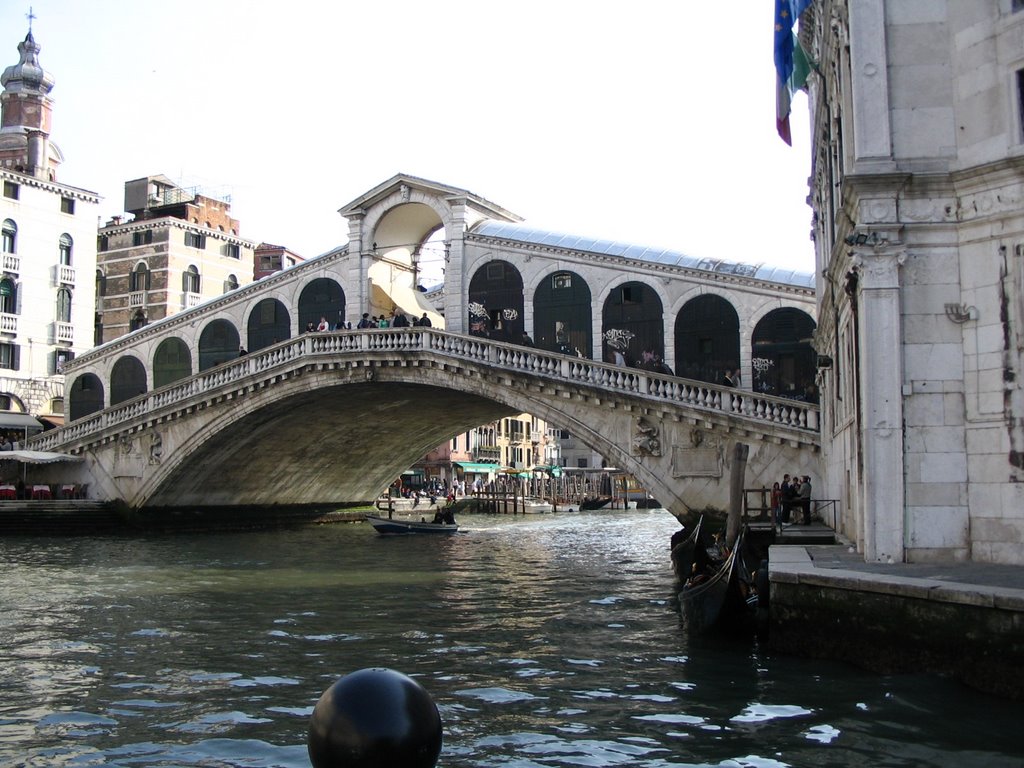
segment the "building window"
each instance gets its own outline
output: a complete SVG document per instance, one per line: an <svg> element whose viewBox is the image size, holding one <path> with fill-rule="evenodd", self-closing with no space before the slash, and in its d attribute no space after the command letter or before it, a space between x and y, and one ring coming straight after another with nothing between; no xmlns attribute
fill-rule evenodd
<svg viewBox="0 0 1024 768"><path fill-rule="evenodd" d="M0 343L0 369L18 370L18 349L17 345L6 343ZM9 410L10 406L8 399L8 403L5 407Z"/></svg>
<svg viewBox="0 0 1024 768"><path fill-rule="evenodd" d="M151 244L153 240L153 235L152 230L143 230L141 231L137 231L133 233L133 246L139 246Z"/></svg>
<svg viewBox="0 0 1024 768"><path fill-rule="evenodd" d="M106 252L109 248L109 240L107 236L100 236L97 240L97 250L100 252Z"/></svg>
<svg viewBox="0 0 1024 768"><path fill-rule="evenodd" d="M583 469L588 468L588 458L577 458L577 468L581 468Z"/></svg>
<svg viewBox="0 0 1024 768"><path fill-rule="evenodd" d="M59 242L59 261L62 266L71 266L72 262L72 252L73 242L71 236L65 233L61 235Z"/></svg>
<svg viewBox="0 0 1024 768"><path fill-rule="evenodd" d="M130 325L130 330L135 331L147 325L147 320L145 314L142 310L138 310L132 317Z"/></svg>
<svg viewBox="0 0 1024 768"><path fill-rule="evenodd" d="M234 274L230 274L224 283L224 292L227 293L233 291L239 287L239 283L237 278Z"/></svg>
<svg viewBox="0 0 1024 768"><path fill-rule="evenodd" d="M74 358L74 352L68 349L57 349L53 351L54 359L54 373L59 374L63 373L65 364Z"/></svg>
<svg viewBox="0 0 1024 768"><path fill-rule="evenodd" d="M61 212L67 214L73 215L75 212L75 202L74 198L68 197L61 197Z"/></svg>
<svg viewBox="0 0 1024 768"><path fill-rule="evenodd" d="M237 244L229 243L224 246L224 255L229 258L240 259L240 248Z"/></svg>
<svg viewBox="0 0 1024 768"><path fill-rule="evenodd" d="M133 292L149 290L151 282L151 274L146 263L139 263L130 275L130 291Z"/></svg>
<svg viewBox="0 0 1024 768"><path fill-rule="evenodd" d="M7 219L3 221L2 230L2 252L6 254L14 254L18 251L16 250L17 242L17 227L14 221Z"/></svg>
<svg viewBox="0 0 1024 768"><path fill-rule="evenodd" d="M50 413L55 415L59 415L64 413L64 399L59 397L51 399L50 408Z"/></svg>
<svg viewBox="0 0 1024 768"><path fill-rule="evenodd" d="M101 270L97 269L96 274L95 292L97 297L104 297L106 294L106 280L105 276Z"/></svg>
<svg viewBox="0 0 1024 768"><path fill-rule="evenodd" d="M17 298L17 290L14 282L6 277L0 280L0 313L7 314L16 314Z"/></svg>
<svg viewBox="0 0 1024 768"><path fill-rule="evenodd" d="M18 200L20 195L20 185L14 182L8 181L4 181L3 186L3 195L8 198Z"/></svg>
<svg viewBox="0 0 1024 768"><path fill-rule="evenodd" d="M62 288L57 291L56 318L58 322L71 323L71 308L72 296L71 291L66 288Z"/></svg>
<svg viewBox="0 0 1024 768"><path fill-rule="evenodd" d="M552 289L556 290L563 289L567 289L572 287L572 276L568 273L559 273L552 276Z"/></svg>
<svg viewBox="0 0 1024 768"><path fill-rule="evenodd" d="M103 332L102 313L97 312L94 316L94 346L100 346L103 342Z"/></svg>
<svg viewBox="0 0 1024 768"><path fill-rule="evenodd" d="M200 277L197 268L191 264L183 274L182 279L182 289L184 293L200 294Z"/></svg>
<svg viewBox="0 0 1024 768"><path fill-rule="evenodd" d="M189 231L185 233L185 246L201 249L205 249L205 235L195 232Z"/></svg>

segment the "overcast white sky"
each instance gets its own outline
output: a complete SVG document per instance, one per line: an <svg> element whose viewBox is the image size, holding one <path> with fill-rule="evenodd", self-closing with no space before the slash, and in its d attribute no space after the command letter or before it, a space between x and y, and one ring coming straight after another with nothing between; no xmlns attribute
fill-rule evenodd
<svg viewBox="0 0 1024 768"><path fill-rule="evenodd" d="M124 181L158 173L229 193L244 238L277 243L310 258L348 240L338 208L400 171L469 190L525 218L527 225L574 234L672 248L693 256L775 264L813 272L807 187L810 164L806 95L795 97L791 148L774 131L773 0L715 4L668 0L518 0L514 2L406 0L318 1L139 0L3 0L0 6L0 68L16 63L31 1L41 63L56 79L52 138L66 155L58 180L102 194L102 219L123 211Z"/></svg>

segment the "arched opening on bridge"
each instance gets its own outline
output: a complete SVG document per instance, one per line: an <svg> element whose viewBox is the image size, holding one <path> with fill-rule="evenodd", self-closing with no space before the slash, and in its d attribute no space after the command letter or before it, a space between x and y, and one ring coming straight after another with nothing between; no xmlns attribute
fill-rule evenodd
<svg viewBox="0 0 1024 768"><path fill-rule="evenodd" d="M561 271L545 277L538 286L534 295L534 340L539 348L564 354L581 355L589 359L593 354L591 290L585 280L575 272Z"/></svg>
<svg viewBox="0 0 1024 768"><path fill-rule="evenodd" d="M180 338L174 337L163 340L159 345L154 355L153 366L153 384L155 390L191 375L192 362L190 351L186 343Z"/></svg>
<svg viewBox="0 0 1024 768"><path fill-rule="evenodd" d="M315 329L322 317L326 319L332 329L339 318L344 320L345 304L344 292L341 287L335 280L328 278L316 278L306 285L301 292L298 303L298 317L299 329L305 329L310 321Z"/></svg>
<svg viewBox="0 0 1024 768"><path fill-rule="evenodd" d="M816 354L811 344L811 338L815 328L815 321L807 313L795 308L780 308L769 313L758 322L753 332L751 357L753 388L755 392L770 394L816 403L818 396L815 380L816 368Z"/></svg>
<svg viewBox="0 0 1024 768"><path fill-rule="evenodd" d="M615 362L613 350L618 349L625 356L627 365L635 365L641 359L644 352L651 352L660 358L664 358L664 328L662 303L655 290L641 282L631 281L615 287L605 300L602 318L602 332L606 362Z"/></svg>
<svg viewBox="0 0 1024 768"><path fill-rule="evenodd" d="M199 343L199 372L203 371L238 357L240 344L238 331L231 322L224 319L215 319L205 326L200 336Z"/></svg>
<svg viewBox="0 0 1024 768"><path fill-rule="evenodd" d="M145 365L137 358L130 355L126 355L119 358L112 367L110 379L110 405L113 406L143 394L147 391L147 382Z"/></svg>
<svg viewBox="0 0 1024 768"><path fill-rule="evenodd" d="M740 368L740 343L738 314L730 302L717 295L705 294L688 301L678 313L675 323L675 372L678 376L707 382L720 383L726 371Z"/></svg>
<svg viewBox="0 0 1024 768"><path fill-rule="evenodd" d="M254 351L291 338L290 323L290 315L283 303L276 299L266 298L256 304L249 316L247 328L247 347L249 351Z"/></svg>
<svg viewBox="0 0 1024 768"><path fill-rule="evenodd" d="M471 335L482 336L498 341L519 343L522 339L524 303L522 276L516 267L506 261L494 260L482 265L472 277L469 288L469 327Z"/></svg>
<svg viewBox="0 0 1024 768"><path fill-rule="evenodd" d="M103 385L99 377L91 373L85 373L75 379L70 388L68 396L68 413L69 421L73 421L103 410L104 406L104 390Z"/></svg>

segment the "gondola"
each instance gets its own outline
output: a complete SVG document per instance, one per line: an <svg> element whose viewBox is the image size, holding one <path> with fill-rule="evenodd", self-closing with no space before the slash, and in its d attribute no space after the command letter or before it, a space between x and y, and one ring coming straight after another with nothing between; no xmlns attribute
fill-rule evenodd
<svg viewBox="0 0 1024 768"><path fill-rule="evenodd" d="M692 574L696 554L704 518L701 516L696 524L682 541L675 540L680 534L684 533L684 529L680 529L673 536L671 555L672 564L676 577L680 584L685 584Z"/></svg>
<svg viewBox="0 0 1024 768"><path fill-rule="evenodd" d="M365 519L374 527L378 534L385 535L432 534L453 534L459 531L458 523L437 523L422 521L415 521L384 518L367 514Z"/></svg>
<svg viewBox="0 0 1024 768"><path fill-rule="evenodd" d="M754 588L743 561L744 529L738 535L734 545L723 558L711 557L711 561L704 569L698 565L698 570L685 583L679 593L680 611L687 629L691 632L701 634L716 629L742 629L753 628L757 601L749 599L754 595Z"/></svg>

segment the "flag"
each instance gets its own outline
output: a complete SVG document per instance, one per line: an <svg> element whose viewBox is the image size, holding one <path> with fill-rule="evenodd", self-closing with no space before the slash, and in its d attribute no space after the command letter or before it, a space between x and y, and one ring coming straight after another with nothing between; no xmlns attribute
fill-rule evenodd
<svg viewBox="0 0 1024 768"><path fill-rule="evenodd" d="M789 122L790 107L792 94L804 85L809 71L808 60L793 32L796 20L810 4L813 0L776 0L774 47L774 57L777 76L777 129L780 136L786 143L791 145L791 138Z"/></svg>

